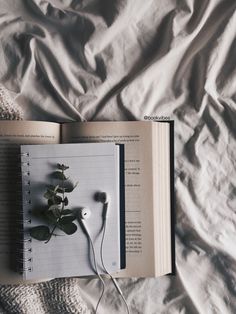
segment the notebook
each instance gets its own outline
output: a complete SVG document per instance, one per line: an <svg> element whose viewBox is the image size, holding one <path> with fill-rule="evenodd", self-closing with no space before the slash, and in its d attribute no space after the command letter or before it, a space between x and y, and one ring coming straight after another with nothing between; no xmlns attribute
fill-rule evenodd
<svg viewBox="0 0 236 314"><path fill-rule="evenodd" d="M24 280L36 280L44 278L79 276L95 275L95 269L93 261L91 248L88 238L77 220L73 221L77 226L77 230L73 235L58 234L52 237L47 244L30 237L30 229L43 223L34 214L38 207L42 208L46 204L44 196L46 185L55 183L55 179L50 177L50 173L55 170L57 163L70 166L66 173L74 183L78 181L78 186L68 195L69 203L66 207L75 210L84 207L88 207L92 213L86 224L94 244L99 273L104 273L99 253L101 241L103 220L102 216L103 204L98 202L94 197L97 191L105 191L110 195L109 212L106 227L106 236L104 244L104 261L109 272L113 273L125 267L125 258L124 235L120 230L124 230L124 184L121 174L123 158L122 151L123 146L112 143L92 143L88 144L66 144L34 145L21 145L22 198L22 246L18 248L19 265Z"/></svg>

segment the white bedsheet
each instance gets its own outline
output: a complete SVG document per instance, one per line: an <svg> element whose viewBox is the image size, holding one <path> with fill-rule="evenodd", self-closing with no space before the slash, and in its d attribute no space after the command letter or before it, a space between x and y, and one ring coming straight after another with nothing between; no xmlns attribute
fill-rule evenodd
<svg viewBox="0 0 236 314"><path fill-rule="evenodd" d="M0 83L6 87L23 113L25 119L32 119L56 121L83 120L143 120L145 116L166 116L175 120L175 145L176 229L176 260L177 274L156 279L124 279L119 281L133 313L148 314L156 313L217 314L236 313L236 121L236 1L224 0L130 0L86 0L49 0L9 0L0 2ZM126 313L113 287L110 283L100 313ZM98 280L76 280L85 301L96 303ZM6 291L1 288L0 299L3 309L12 310L11 304L5 303ZM64 313L80 313L64 297L61 301L67 306ZM49 304L39 313L55 313ZM14 313L22 313L20 303ZM42 285L36 289L47 289Z"/></svg>

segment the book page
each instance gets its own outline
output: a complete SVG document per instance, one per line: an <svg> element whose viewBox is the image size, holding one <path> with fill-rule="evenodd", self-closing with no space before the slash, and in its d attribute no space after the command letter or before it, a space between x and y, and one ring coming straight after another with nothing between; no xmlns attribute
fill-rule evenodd
<svg viewBox="0 0 236 314"><path fill-rule="evenodd" d="M154 216L156 229L155 227L156 250L155 253L156 258L156 275L163 275L172 272L171 240L171 197L170 193L171 189L170 174L170 127L169 123L153 123L153 172L159 175L154 175L154 180L153 189L155 190L154 195L154 207L157 209Z"/></svg>
<svg viewBox="0 0 236 314"><path fill-rule="evenodd" d="M16 259L16 248L17 250L16 239L17 238L15 221L18 219L17 212L20 208L21 191L20 176L20 144L32 144L39 143L43 144L52 143L59 143L60 137L60 125L56 123L25 121L0 121L0 283L5 283L16 282L22 280L22 276L13 270L15 267L14 262Z"/></svg>
<svg viewBox="0 0 236 314"><path fill-rule="evenodd" d="M152 153L152 124L148 122L142 122L94 122L70 123L62 125L62 142L113 142L125 144L125 189L126 193L125 197L126 227L126 269L118 273L117 276L129 277L133 277L137 276L142 277L155 276L154 237L153 195Z"/></svg>

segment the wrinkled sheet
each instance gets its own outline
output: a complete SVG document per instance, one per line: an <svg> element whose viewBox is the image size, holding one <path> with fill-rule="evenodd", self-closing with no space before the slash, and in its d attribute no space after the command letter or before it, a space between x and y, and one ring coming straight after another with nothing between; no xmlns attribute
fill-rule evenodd
<svg viewBox="0 0 236 314"><path fill-rule="evenodd" d="M160 0L133 0L103 0L99 1L55 0L48 1L32 0L1 0L0 5L0 81L10 92L25 119L32 119L56 121L85 120L143 120L145 116L166 116L175 120L175 128L176 250L176 276L167 276L156 279L123 279L119 281L133 313L192 313L236 313L236 139L236 2L228 0ZM125 308L110 283L100 313L125 313ZM96 302L98 295L98 280L78 279L77 283L83 298L88 305ZM80 313L71 308L69 303L66 313ZM2 310L7 306L1 298ZM67 303L66 294L60 302ZM48 306L47 313L54 313Z"/></svg>

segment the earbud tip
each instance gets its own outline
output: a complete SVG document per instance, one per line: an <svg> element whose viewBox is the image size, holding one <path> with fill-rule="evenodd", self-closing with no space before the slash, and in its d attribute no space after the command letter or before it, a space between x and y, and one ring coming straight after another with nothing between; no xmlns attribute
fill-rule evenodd
<svg viewBox="0 0 236 314"><path fill-rule="evenodd" d="M96 192L94 196L94 200L97 202L100 202L100 193L102 192Z"/></svg>
<svg viewBox="0 0 236 314"><path fill-rule="evenodd" d="M108 193L104 192L99 192L95 193L95 200L104 204L109 202L110 201L110 197L109 197Z"/></svg>
<svg viewBox="0 0 236 314"><path fill-rule="evenodd" d="M91 212L89 208L83 207L85 208L81 208L79 214L79 218L81 219L85 219L85 220L89 218L91 216Z"/></svg>

